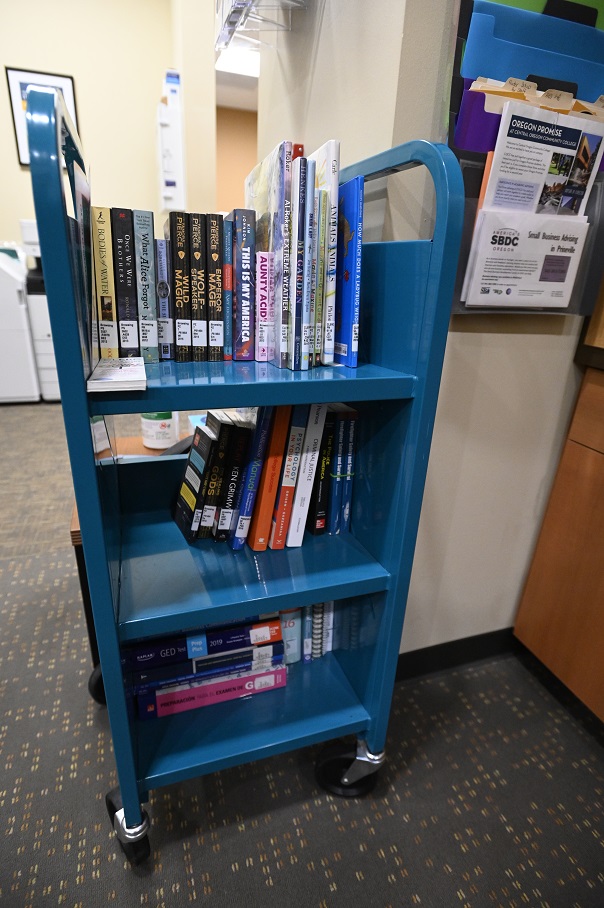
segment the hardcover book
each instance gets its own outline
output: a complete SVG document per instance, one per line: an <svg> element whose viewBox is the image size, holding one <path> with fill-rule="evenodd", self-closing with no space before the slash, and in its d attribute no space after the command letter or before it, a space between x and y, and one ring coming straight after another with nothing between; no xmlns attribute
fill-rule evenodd
<svg viewBox="0 0 604 908"><path fill-rule="evenodd" d="M280 474L289 427L292 407L288 405L276 407L267 453L263 467L258 492L247 539L249 546L255 551L265 551L268 546L268 541L271 529L271 521L279 482Z"/></svg>
<svg viewBox="0 0 604 908"><path fill-rule="evenodd" d="M216 213L209 213L207 217L207 275L208 297L208 362L222 362L224 355L224 319L223 296L223 216Z"/></svg>
<svg viewBox="0 0 604 908"><path fill-rule="evenodd" d="M145 362L154 363L159 361L157 314L157 295L155 257L154 224L153 212L144 210L133 210L134 245L135 257L137 296L141 353Z"/></svg>
<svg viewBox="0 0 604 908"><path fill-rule="evenodd" d="M171 211L164 225L164 237L170 240L170 286L174 312L175 350L175 361L180 362L191 362L191 298L190 275L189 232L188 214L183 211Z"/></svg>
<svg viewBox="0 0 604 908"><path fill-rule="evenodd" d="M255 342L255 272L256 258L255 254L256 214L253 209L234 209L227 217L233 224L233 276L232 280L233 308L233 361L253 361Z"/></svg>
<svg viewBox="0 0 604 908"><path fill-rule="evenodd" d="M364 177L360 176L340 185L338 221L338 245L336 295L336 315L334 360L337 364L356 367L358 362L360 298L361 292L361 266L363 221Z"/></svg>
<svg viewBox="0 0 604 908"><path fill-rule="evenodd" d="M269 439L273 420L274 407L259 407L255 427L250 446L248 460L244 467L242 481L238 486L233 517L230 528L228 540L232 549L236 551L243 548L249 529Z"/></svg>
<svg viewBox="0 0 604 908"><path fill-rule="evenodd" d="M297 371L301 370L302 354L302 320L304 292L305 232L305 216L307 181L307 160L304 156L294 159L292 167L292 212L290 305L288 356L287 366L292 370Z"/></svg>
<svg viewBox="0 0 604 908"><path fill-rule="evenodd" d="M310 408L300 460L299 474L296 484L293 501L291 518L287 534L286 545L290 547L297 547L302 545L310 502L327 408L327 404L312 404Z"/></svg>
<svg viewBox="0 0 604 908"><path fill-rule="evenodd" d="M157 239L155 243L157 287L158 315L158 339L160 360L174 360L174 319L173 306L170 291L169 256L169 241L164 239Z"/></svg>
<svg viewBox="0 0 604 908"><path fill-rule="evenodd" d="M256 249L273 253L273 279L275 304L274 321L274 353L271 362L281 368L287 368L290 280L291 189L292 141L283 140L251 172L245 180L245 206L257 212Z"/></svg>
<svg viewBox="0 0 604 908"><path fill-rule="evenodd" d="M225 361L232 361L233 357L233 222L225 219L223 225L223 315L224 329L223 333L224 349L223 357Z"/></svg>
<svg viewBox="0 0 604 908"><path fill-rule="evenodd" d="M329 194L329 214L327 220L327 227L325 287L323 305L323 344L321 358L322 364L331 364L334 360L335 302L336 286L338 207L338 196L340 157L340 144L338 140L330 139L308 157L316 161L315 188L327 190Z"/></svg>
<svg viewBox="0 0 604 908"><path fill-rule="evenodd" d="M91 206L91 215L92 237L96 295L99 345L101 358L117 359L119 355L118 328L113 261L110 208Z"/></svg>
<svg viewBox="0 0 604 908"><path fill-rule="evenodd" d="M111 226L113 249L114 273L118 322L119 352L121 358L140 356L134 253L133 225L132 210L121 208L111 208Z"/></svg>
<svg viewBox="0 0 604 908"><path fill-rule="evenodd" d="M293 409L283 461L271 524L271 530L268 544L271 549L281 549L285 547L286 539L291 517L295 489L299 471L303 445L310 409L309 405L296 405Z"/></svg>
<svg viewBox="0 0 604 908"><path fill-rule="evenodd" d="M206 215L199 213L189 213L190 268L191 310L191 334L192 360L196 362L206 362L208 357L207 344L207 316L206 245Z"/></svg>
<svg viewBox="0 0 604 908"><path fill-rule="evenodd" d="M315 227L315 160L307 159L306 194L304 209L304 249L303 272L302 305L301 354L300 369L305 372L314 365L314 304L312 288L313 274L313 247Z"/></svg>
<svg viewBox="0 0 604 908"><path fill-rule="evenodd" d="M259 251L256 255L256 301L255 324L255 361L260 362L272 362L274 358L274 298L272 253Z"/></svg>

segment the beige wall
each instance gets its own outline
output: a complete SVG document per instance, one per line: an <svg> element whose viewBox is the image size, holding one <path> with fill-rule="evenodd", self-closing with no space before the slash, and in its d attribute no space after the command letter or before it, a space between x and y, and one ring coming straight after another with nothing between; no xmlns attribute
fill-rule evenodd
<svg viewBox="0 0 604 908"><path fill-rule="evenodd" d="M187 153L189 198L203 211L214 206L215 150L213 40L213 5L187 0L106 0L102 5L74 0L56 0L51 5L41 0L30 0L25 13L19 4L4 4L0 34L1 65L74 76L79 129L90 167L93 202L106 205L149 208L155 211L156 221L163 222L163 214L159 210L159 181L157 163L156 114L166 68L180 65L187 104ZM14 137L6 80L0 95L0 171L2 175L2 204L0 208L0 240L20 241L19 218L34 217L29 168L19 166ZM102 67L95 45L105 28L109 52ZM176 40L183 18L189 23L181 40Z"/></svg>
<svg viewBox="0 0 604 908"><path fill-rule="evenodd" d="M217 107L216 112L216 126L217 130L216 143L217 149L216 172L216 210L228 212L237 207L244 207L244 180L258 161L257 152L257 112L223 107Z"/></svg>
<svg viewBox="0 0 604 908"><path fill-rule="evenodd" d="M401 650L407 651L511 627L578 386L579 372L572 363L581 319L559 316L457 316L451 323ZM359 0L342 3L319 0L294 16L294 32L276 38L273 49L263 49L259 95L259 154L265 154L285 135L312 147L331 135L341 138L343 165L415 137L442 141L446 135L446 114L459 0L376 0L369 5ZM385 232L397 238L431 235L432 199L425 182L408 174L390 181Z"/></svg>

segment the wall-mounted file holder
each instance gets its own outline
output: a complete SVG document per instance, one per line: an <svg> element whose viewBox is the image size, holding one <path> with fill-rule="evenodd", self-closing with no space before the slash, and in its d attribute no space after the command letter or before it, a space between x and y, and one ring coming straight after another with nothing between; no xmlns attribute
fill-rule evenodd
<svg viewBox="0 0 604 908"><path fill-rule="evenodd" d="M555 17L482 0L475 0L460 71L464 78L473 79L483 76L504 80L513 75L523 79L536 72L547 76L577 83L577 96L593 102L604 92L604 31Z"/></svg>

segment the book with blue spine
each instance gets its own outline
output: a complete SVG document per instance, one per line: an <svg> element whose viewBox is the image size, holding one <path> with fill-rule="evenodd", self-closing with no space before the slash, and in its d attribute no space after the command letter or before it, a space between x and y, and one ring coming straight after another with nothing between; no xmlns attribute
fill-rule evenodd
<svg viewBox="0 0 604 908"><path fill-rule="evenodd" d="M245 206L257 211L256 234L256 250L273 253L274 321L274 349L271 362L282 369L287 367L290 290L290 245L291 223L292 159L292 142L284 139L250 172L245 181Z"/></svg>
<svg viewBox="0 0 604 908"><path fill-rule="evenodd" d="M305 214L307 182L307 159L302 155L294 160L292 166L292 208L290 304L289 323L288 368L298 372L301 368L302 354L302 317L304 290L305 232Z"/></svg>
<svg viewBox="0 0 604 908"><path fill-rule="evenodd" d="M233 227L233 361L254 361L255 329L255 253L256 215L254 210L236 208L225 219L232 221Z"/></svg>
<svg viewBox="0 0 604 908"><path fill-rule="evenodd" d="M359 324L361 284L361 266L363 222L364 179L361 175L340 185L338 216L338 244L336 286L336 314L334 360L336 364L354 367L358 364Z"/></svg>
<svg viewBox="0 0 604 908"><path fill-rule="evenodd" d="M329 194L329 209L327 219L325 290L323 295L322 342L321 363L325 365L334 363L335 313L338 212L338 195L340 160L340 141L335 139L329 139L308 157L316 161L315 187L321 190L327 190Z"/></svg>
<svg viewBox="0 0 604 908"><path fill-rule="evenodd" d="M315 192L314 188L316 164L314 160L307 158L306 195L304 213L304 255L303 278L301 342L301 355L300 370L306 371L313 366L314 352L314 331L312 281L313 277L313 241L315 226Z"/></svg>
<svg viewBox="0 0 604 908"><path fill-rule="evenodd" d="M256 420L256 425L251 441L248 461L244 469L243 480L238 489L235 504L235 509L229 533L228 541L234 552L244 547L252 516L273 419L274 406L259 407Z"/></svg>
<svg viewBox="0 0 604 908"><path fill-rule="evenodd" d="M160 360L174 360L174 321L171 303L169 275L169 241L165 239L156 239L155 244L158 315L158 340Z"/></svg>
<svg viewBox="0 0 604 908"><path fill-rule="evenodd" d="M346 444L348 429L347 422L351 413L357 413L353 408L343 403L336 403L328 405L336 414L334 436L333 455L331 459L329 495L327 513L327 531L331 536L341 533L342 498L346 464Z"/></svg>
<svg viewBox="0 0 604 908"><path fill-rule="evenodd" d="M233 241L233 222L224 218L223 223L223 305L224 327L223 335L224 345L223 359L230 362L233 358Z"/></svg>
<svg viewBox="0 0 604 908"><path fill-rule="evenodd" d="M134 209L133 214L134 246L138 311L141 354L145 362L154 363L159 361L157 318L157 295L154 238L154 217L151 211Z"/></svg>

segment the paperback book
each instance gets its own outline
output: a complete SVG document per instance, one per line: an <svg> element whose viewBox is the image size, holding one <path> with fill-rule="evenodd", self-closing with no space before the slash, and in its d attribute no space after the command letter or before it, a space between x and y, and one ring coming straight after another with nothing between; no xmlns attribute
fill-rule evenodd
<svg viewBox="0 0 604 908"><path fill-rule="evenodd" d="M119 355L118 329L111 230L110 208L91 206L92 238L97 309L98 335L101 358L117 359Z"/></svg>
<svg viewBox="0 0 604 908"><path fill-rule="evenodd" d="M158 339L160 360L174 360L174 317L172 301L170 292L169 257L169 240L159 239L155 241L158 311Z"/></svg>
<svg viewBox="0 0 604 908"><path fill-rule="evenodd" d="M191 310L189 222L188 214L183 211L171 211L164 225L164 237L170 241L170 286L174 312L175 350L175 361L180 362L191 362Z"/></svg>
<svg viewBox="0 0 604 908"><path fill-rule="evenodd" d="M338 197L340 158L340 144L338 140L330 139L308 157L316 161L315 188L326 190L329 194L329 210L327 221L325 288L323 300L323 334L321 358L322 364L326 365L334 362L336 280L338 216Z"/></svg>
<svg viewBox="0 0 604 908"><path fill-rule="evenodd" d="M209 213L207 217L207 271L208 293L208 361L215 362L223 361L224 353L224 317L223 294L223 268L222 264L224 240L223 235L223 215L216 213Z"/></svg>
<svg viewBox="0 0 604 908"><path fill-rule="evenodd" d="M154 238L154 217L152 211L140 210L133 210L134 247L135 255L135 267L141 354L145 362L154 363L159 361L157 315L157 295Z"/></svg>
<svg viewBox="0 0 604 908"><path fill-rule="evenodd" d="M361 267L363 224L364 179L360 175L341 185L339 193L337 269L336 284L336 313L334 359L336 364L356 367L358 362L360 301L361 293Z"/></svg>
<svg viewBox="0 0 604 908"><path fill-rule="evenodd" d="M111 226L113 249L114 273L118 322L119 353L122 358L140 356L134 253L132 209L111 208Z"/></svg>
<svg viewBox="0 0 604 908"><path fill-rule="evenodd" d="M197 362L206 362L208 356L207 343L207 292L206 269L207 254L206 215L194 212L189 214L190 273L191 309L191 333L192 361Z"/></svg>

